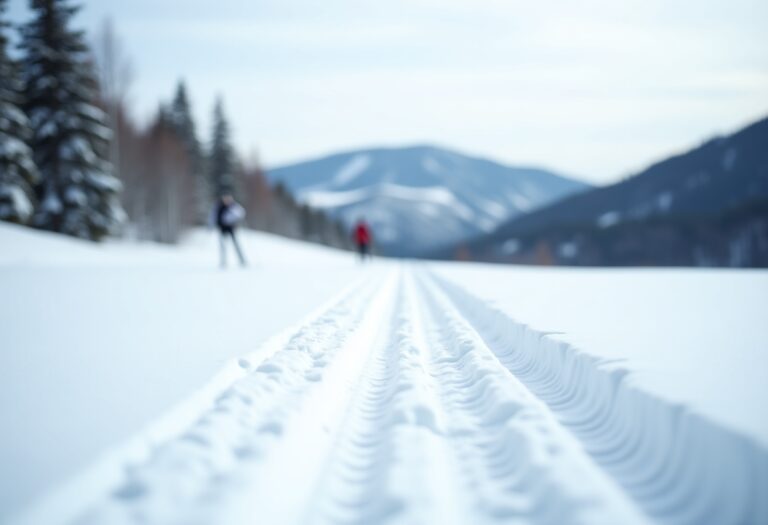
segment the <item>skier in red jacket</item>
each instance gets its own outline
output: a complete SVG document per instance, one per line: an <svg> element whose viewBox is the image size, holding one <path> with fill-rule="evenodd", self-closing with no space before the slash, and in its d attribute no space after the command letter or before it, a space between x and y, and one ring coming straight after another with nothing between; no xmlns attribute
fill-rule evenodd
<svg viewBox="0 0 768 525"><path fill-rule="evenodd" d="M371 249L372 235L370 229L364 219L360 219L355 227L353 236L361 259L362 261L367 257L371 257L370 247Z"/></svg>

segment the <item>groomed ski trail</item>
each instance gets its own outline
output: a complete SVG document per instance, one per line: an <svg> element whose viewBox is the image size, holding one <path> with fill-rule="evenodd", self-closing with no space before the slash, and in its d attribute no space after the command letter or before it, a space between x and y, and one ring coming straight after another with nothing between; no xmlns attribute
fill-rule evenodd
<svg viewBox="0 0 768 525"><path fill-rule="evenodd" d="M485 340L483 332L457 302L459 291L417 266L372 265L370 278L295 332L281 348L224 391L196 422L175 438L157 444L147 460L127 467L124 481L104 497L86 507L74 524L386 524L583 523L627 524L652 522L641 502L622 487L620 479L594 459L580 434L558 420L559 415L512 373Z"/></svg>

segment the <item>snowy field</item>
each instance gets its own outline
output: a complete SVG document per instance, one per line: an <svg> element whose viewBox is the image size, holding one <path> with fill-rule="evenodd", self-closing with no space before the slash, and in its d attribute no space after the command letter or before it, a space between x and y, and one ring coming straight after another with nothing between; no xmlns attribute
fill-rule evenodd
<svg viewBox="0 0 768 525"><path fill-rule="evenodd" d="M764 523L768 522L768 347L768 271L574 270L382 261L360 266L351 255L253 233L243 234L250 267L218 270L216 237L197 231L179 249L115 242L102 246L0 224L0 422L0 523L212 523Z"/></svg>

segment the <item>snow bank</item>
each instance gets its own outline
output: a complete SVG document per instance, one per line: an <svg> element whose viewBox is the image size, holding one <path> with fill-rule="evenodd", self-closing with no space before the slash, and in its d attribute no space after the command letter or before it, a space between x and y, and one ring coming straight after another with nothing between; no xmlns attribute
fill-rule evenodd
<svg viewBox="0 0 768 525"><path fill-rule="evenodd" d="M762 348L767 340L765 323L754 324L746 335L727 324L734 315L756 320L753 310L766 301L764 272L737 276L758 287L758 301L721 304L720 314L709 320L707 304L698 302L702 293L675 294L674 286L654 299L697 313L688 326L677 326L678 333L665 333L661 322L656 337L660 344L644 346L646 369L628 359L638 324L662 317L666 309L650 301L642 301L645 319L635 319L624 309L624 323L605 329L612 320L600 310L599 290L577 285L579 272L564 272L571 285L553 292L553 284L541 285L547 272L504 269L483 268L482 278L477 268L464 271L445 265L438 280L501 361L518 378L554 411L560 421L579 438L592 457L619 481L648 514L667 523L768 523L768 436L764 406L767 397L764 377L767 355L757 351L750 360L728 359L728 355L744 355L734 347L758 339ZM582 323L581 337L590 331L621 332L625 344L608 357L599 344L582 351L568 342L571 333L544 332L515 321L508 314L512 306L536 301L535 296L513 286L512 276L528 278L542 295L554 296L580 292L583 306L597 295L592 314L570 308L574 301L550 302L546 322L550 327L559 325L557 320L569 317ZM730 346L718 346L716 337L701 346L696 330L708 335L719 330L729 335ZM665 336L696 345L693 356L682 348L676 352L660 343ZM465 291L464 285L502 302L495 307ZM656 280L656 292L670 283L663 273L651 272L645 276ZM706 370L713 363L705 356L724 353L726 366ZM694 280L716 279L725 284L732 280L726 274L705 274ZM701 375L707 380L706 395L697 391L704 386L689 378ZM521 307L514 309L525 320L530 308ZM623 278L638 277L644 272L623 272ZM664 388L665 380L677 384L675 389ZM503 285L493 277L507 277ZM611 285L610 275L601 285ZM680 369L681 355L687 366ZM645 279L636 279L635 288ZM591 316L598 321L583 321Z"/></svg>
<svg viewBox="0 0 768 525"><path fill-rule="evenodd" d="M209 383L218 370L229 368L236 359L258 348L263 341L288 327L364 275L352 255L262 234L243 232L241 241L252 266L224 271L218 269L218 241L213 232L196 231L179 248L115 241L102 245L0 223L0 331L3 335L0 361L0 521L99 460L99 456L125 442Z"/></svg>
<svg viewBox="0 0 768 525"><path fill-rule="evenodd" d="M343 438L358 446L358 424L373 416L371 431L373 473L391 472L393 492L402 497L405 523L418 512L443 512L467 494L478 493L488 517L555 518L551 510L575 520L573 495L607 523L626 523L601 514L601 485L620 485L647 514L665 523L768 523L768 419L766 415L768 355L768 271L553 269L431 263L432 272L404 273L397 286L388 278L389 262L361 268L352 255L245 231L241 238L252 267L219 271L217 238L210 232L196 231L179 248L117 241L100 245L0 223L0 331L3 335L0 369L0 523L31 503L57 517L83 511L83 498L123 487L106 495L108 518L116 505L135 517L131 479L157 487L161 511L198 518L197 509L207 509L202 522L220 522L215 494L226 500L233 495L229 482L222 483L218 460L236 461L231 482L238 484L242 473L259 479L258 499L249 490L234 498L245 505L244 523L252 519L255 501L291 512L271 491L279 475L284 487L310 483L301 461L310 456L321 480L323 452L306 445L308 424L328 450ZM524 403L541 418L517 409L522 440L506 439L509 401ZM320 483L331 499L346 495L348 454L339 454L337 484ZM288 332L284 330L333 297L346 297L323 315ZM245 408L239 387L249 382L272 403ZM281 453L252 454L231 437L278 447ZM599 464L594 482L568 468L562 452L568 451L587 472ZM516 481L525 498L514 501L506 491L517 464L525 475ZM172 497L191 487L205 488L189 508ZM365 521L369 497L363 491L355 516ZM362 418L344 416L345 399L361 409ZM457 471L445 470L445 460L456 445ZM365 395L357 406L346 386L355 384ZM46 515L31 513L27 523L47 523ZM344 342L358 320L366 328ZM423 494L450 505L424 505ZM324 413L338 434L318 423ZM300 393L308 393L309 405L297 403ZM383 497L380 484L365 485ZM466 482L467 491L445 491ZM258 459L272 466L250 469ZM373 349L370 370L363 355ZM409 483L420 490L399 493ZM459 522L463 515L445 512Z"/></svg>

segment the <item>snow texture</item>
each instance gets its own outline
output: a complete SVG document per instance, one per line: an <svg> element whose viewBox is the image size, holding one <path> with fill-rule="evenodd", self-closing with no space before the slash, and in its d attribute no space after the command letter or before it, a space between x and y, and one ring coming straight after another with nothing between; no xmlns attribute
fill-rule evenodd
<svg viewBox="0 0 768 525"><path fill-rule="evenodd" d="M33 210L33 206L25 192L18 186L7 186L0 188L0 219L4 219L7 217L19 217L23 223L32 215Z"/></svg>
<svg viewBox="0 0 768 525"><path fill-rule="evenodd" d="M609 211L599 216L596 222L597 226L601 228L608 228L617 224L621 221L621 214L616 211Z"/></svg>
<svg viewBox="0 0 768 525"><path fill-rule="evenodd" d="M768 518L768 430L764 416L767 326L760 321L768 298L766 272L551 270L440 263L424 265L382 261L361 267L348 255L251 234L244 238L264 259L258 271L215 272L215 238L198 235L179 250L111 243L102 248L2 225L0 240L15 250L0 255L2 287L10 292L0 314L11 347L0 358L0 380L1 418L10 424L0 439L3 466L0 517L12 523L161 523L440 523L765 523ZM27 318L52 330L29 332ZM27 504L9 516L9 505L21 498ZM40 301L55 289L62 304ZM107 282L111 309L100 306ZM205 388L194 390L225 363ZM40 478L58 478L47 488Z"/></svg>
<svg viewBox="0 0 768 525"><path fill-rule="evenodd" d="M22 27L20 46L24 52L22 64L26 109L29 115L32 132L30 143L42 179L43 201L32 220L35 226L93 240L97 240L119 231L125 216L117 196L121 184L114 175L109 159L109 142L113 134L107 126L105 113L93 104L99 97L91 55L81 32L69 28L70 20L76 11L61 2L45 2L36 7L33 18Z"/></svg>
<svg viewBox="0 0 768 525"><path fill-rule="evenodd" d="M0 83L0 219L20 223L27 223L31 217L34 209L33 201L34 197L33 187L38 180L38 174L32 158L32 152L26 142L30 135L27 119L17 106L13 103L19 94L13 89L13 78L1 78ZM0 50L0 76L14 75L1 48Z"/></svg>
<svg viewBox="0 0 768 525"><path fill-rule="evenodd" d="M518 252L521 246L520 240L516 239L509 239L502 244L502 249L503 253L508 254L514 254Z"/></svg>
<svg viewBox="0 0 768 525"><path fill-rule="evenodd" d="M367 170L371 163L371 158L367 155L357 155L341 168L336 175L333 180L334 185L342 186L351 182L354 180Z"/></svg>

